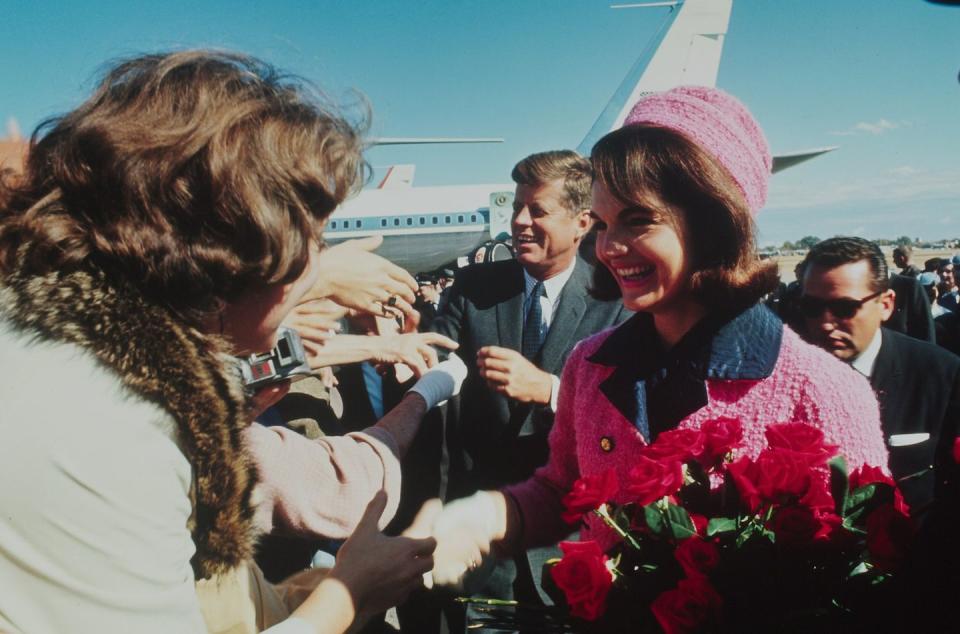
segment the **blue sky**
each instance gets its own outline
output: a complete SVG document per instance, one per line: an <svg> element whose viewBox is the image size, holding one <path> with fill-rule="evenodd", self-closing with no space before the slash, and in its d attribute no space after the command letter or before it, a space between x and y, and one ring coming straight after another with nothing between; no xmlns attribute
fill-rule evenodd
<svg viewBox="0 0 960 634"><path fill-rule="evenodd" d="M3 8L4 30L0 42L0 119L15 118L27 133L43 118L75 106L91 89L96 72L106 60L146 51L201 46L231 48L259 56L284 69L309 78L331 94L348 98L352 88L363 93L373 107L372 134L387 136L503 136L507 143L492 145L373 148L368 156L372 164L417 163L417 185L508 182L512 163L533 151L575 146L665 16L666 9L612 10L599 0L352 1L250 2L53 2L13 0ZM758 219L763 245L813 235L857 234L869 237L917 236L926 239L960 236L960 9L910 0L735 0L718 83L748 104L762 124L776 153L837 144L840 150L775 176L768 204Z"/></svg>

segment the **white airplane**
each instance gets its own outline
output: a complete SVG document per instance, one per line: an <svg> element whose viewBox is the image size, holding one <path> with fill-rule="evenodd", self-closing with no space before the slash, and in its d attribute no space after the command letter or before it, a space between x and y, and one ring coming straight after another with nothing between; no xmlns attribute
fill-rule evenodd
<svg viewBox="0 0 960 634"><path fill-rule="evenodd" d="M332 215L324 236L331 243L378 234L385 236L379 254L412 272L432 271L476 250L483 259L498 259L511 253L503 241L509 239L514 183L413 187L414 165L394 165L376 188L365 190L344 204ZM582 155L589 155L594 143L605 134L621 125L631 105L642 95L686 84L715 85L733 0L677 0L615 6L612 8L669 7L670 12L660 30L637 60L577 148ZM834 146L774 157L773 173L835 149ZM388 143L452 142L448 139L389 139ZM493 141L497 139L464 139L468 142Z"/></svg>

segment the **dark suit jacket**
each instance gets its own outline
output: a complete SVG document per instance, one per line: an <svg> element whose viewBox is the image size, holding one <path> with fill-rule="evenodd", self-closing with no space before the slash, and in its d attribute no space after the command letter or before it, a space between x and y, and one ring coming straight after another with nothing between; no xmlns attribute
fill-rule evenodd
<svg viewBox="0 0 960 634"><path fill-rule="evenodd" d="M890 277L890 286L896 295L894 311L889 319L883 323L885 327L921 340L935 343L935 331L928 298L916 278L895 274Z"/></svg>
<svg viewBox="0 0 960 634"><path fill-rule="evenodd" d="M933 467L934 471L900 481L900 485L908 505L922 516L935 496L941 500L953 493L956 466L952 457L953 442L960 430L960 358L938 347L882 328L882 344L870 379L880 404L882 425L889 445L891 435L929 433L929 440L903 447L890 447L890 468L895 478L900 479Z"/></svg>
<svg viewBox="0 0 960 634"><path fill-rule="evenodd" d="M896 478L902 478L932 466L934 470L915 478L900 481L900 486L915 518L921 522L920 529L912 544L911 555L890 589L892 605L912 605L912 610L897 609L883 613L889 617L881 629L892 631L937 631L955 619L955 600L960 588L960 546L956 537L960 514L960 473L950 453L960 425L960 358L938 347L882 328L883 340L871 379L881 405L881 419L888 442L891 434L930 433L930 440L914 445L890 448L890 468Z"/></svg>
<svg viewBox="0 0 960 634"><path fill-rule="evenodd" d="M935 325L937 344L949 351L960 356L960 313L950 311L935 319Z"/></svg>
<svg viewBox="0 0 960 634"><path fill-rule="evenodd" d="M547 459L547 436L554 419L549 408L518 403L490 389L476 371L477 351L491 345L520 350L523 324L524 280L521 264L514 259L471 266L459 272L442 311L434 321L433 329L459 342L458 354L470 370L461 392L458 420L448 428L448 448L450 459L449 497L461 497L483 488L493 488L524 480ZM619 301L599 301L589 296L587 290L591 277L591 267L578 258L574 271L564 288L536 364L546 372L559 376L568 355L578 341L626 319L630 314Z"/></svg>

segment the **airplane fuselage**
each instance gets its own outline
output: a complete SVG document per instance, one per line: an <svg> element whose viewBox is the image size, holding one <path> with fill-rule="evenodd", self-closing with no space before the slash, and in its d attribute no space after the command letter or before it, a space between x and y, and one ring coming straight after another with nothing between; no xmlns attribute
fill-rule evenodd
<svg viewBox="0 0 960 634"><path fill-rule="evenodd" d="M419 187L400 189L366 189L336 210L328 222L324 237L331 245L344 240L382 234L385 240L377 253L412 272L428 271L444 265L469 252L491 238L490 220L489 201L491 192L514 189L511 185L482 185Z"/></svg>

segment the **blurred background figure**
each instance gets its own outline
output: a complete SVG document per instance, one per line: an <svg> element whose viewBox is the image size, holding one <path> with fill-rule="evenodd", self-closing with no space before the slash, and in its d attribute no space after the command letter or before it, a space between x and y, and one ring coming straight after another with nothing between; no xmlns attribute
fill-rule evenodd
<svg viewBox="0 0 960 634"><path fill-rule="evenodd" d="M908 244L895 247L891 255L896 266L900 268L899 274L905 276L916 277L921 271L911 263L912 253L912 249Z"/></svg>

